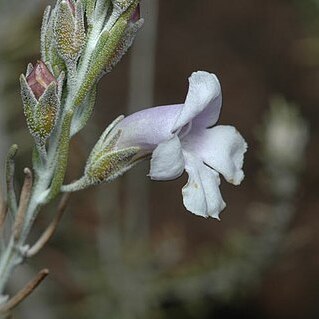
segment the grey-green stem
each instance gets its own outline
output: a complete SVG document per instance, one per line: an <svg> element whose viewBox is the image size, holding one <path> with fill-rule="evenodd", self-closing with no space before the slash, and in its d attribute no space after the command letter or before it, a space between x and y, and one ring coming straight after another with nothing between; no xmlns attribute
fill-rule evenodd
<svg viewBox="0 0 319 319"><path fill-rule="evenodd" d="M58 154L62 136L66 129L70 130L71 122L73 114L65 113L62 117L62 122L57 129L54 140L49 143L47 152L48 156L46 162L37 163L33 162L33 167L35 176L35 180L30 198L26 209L24 222L21 228L19 238L15 238L14 234L11 235L9 241L1 255L0 266L0 301L6 299L3 298L5 289L10 276L16 267L23 262L27 255L28 247L26 243L29 234L42 206L53 199L59 193L64 178L66 166L68 159L68 153L62 155L61 161L57 163L56 158L61 154ZM77 76L71 75L76 81L69 91L62 108L68 112L74 108L73 101L81 86L81 82L85 76L91 57L93 50L93 45L96 44L97 37L100 33L103 26L99 22L89 34L88 43L86 50L83 54L83 58L77 71ZM59 184L54 186L58 188L52 193L52 181L54 177L59 171L61 164L64 168L60 175ZM12 213L14 214L17 209L14 203L13 192L10 198ZM11 179L13 163L9 167L10 170L9 175ZM68 151L69 143L69 139L65 146ZM106 18L106 12L104 18Z"/></svg>
<svg viewBox="0 0 319 319"><path fill-rule="evenodd" d="M24 214L20 214L18 222L18 233L13 231L1 252L0 267L0 305L5 303L7 299L4 293L9 279L16 266L22 263L28 255L29 246L26 243L34 222L43 206L54 199L61 191L65 192L69 192L81 189L87 186L87 181L83 178L71 185L62 187L63 181L65 176L69 153L69 147L71 135L71 128L74 112L81 104L86 103L85 99L96 83L99 78L99 74L94 74L104 70L97 69L96 73L94 70L92 78L87 76L94 61L94 51L97 45L103 30L111 28L114 23L107 23L108 6L111 0L97 0L97 4L93 13L95 19L93 24L89 26L89 32L86 40L87 44L77 65L69 65L68 70L69 72L66 84L67 93L61 104L62 113L56 127L52 133L46 151L36 146L33 155L33 165L34 181L32 189L25 200L21 200L18 206L16 199L13 186L14 164L14 158L17 147L11 148L7 163L7 175L8 201L9 213L14 217L19 210L19 205L23 205L20 211ZM127 23L127 17L123 18L119 24L118 30L111 39L108 54L100 56L106 59L106 65L112 58L114 52L119 44ZM45 46L41 48L45 51Z"/></svg>

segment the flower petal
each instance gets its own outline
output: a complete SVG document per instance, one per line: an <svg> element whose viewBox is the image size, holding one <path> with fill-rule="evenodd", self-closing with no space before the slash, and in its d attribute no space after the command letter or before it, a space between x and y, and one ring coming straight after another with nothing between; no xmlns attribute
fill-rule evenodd
<svg viewBox="0 0 319 319"><path fill-rule="evenodd" d="M174 136L173 138L167 141L160 143L154 151L152 157L151 162L151 166L149 176L154 180L171 180L177 178L182 174L184 170L185 164L180 141L178 137Z"/></svg>
<svg viewBox="0 0 319 319"><path fill-rule="evenodd" d="M209 217L210 216L219 220L219 213L227 206L223 200L219 189L220 181L218 173L212 169L208 167L200 160L191 154L184 152L185 160L186 163L185 168L189 176L188 182L182 189L184 207L194 214L205 217Z"/></svg>
<svg viewBox="0 0 319 319"><path fill-rule="evenodd" d="M208 165L223 175L227 181L235 185L239 185L244 178L244 174L242 170L244 155L247 149L247 144L235 127L231 126L216 126L210 129L203 130L199 127L196 132L194 126L191 134L185 137L183 141L183 147L189 151L194 152L199 155L202 160Z"/></svg>
<svg viewBox="0 0 319 319"><path fill-rule="evenodd" d="M175 105L169 105L150 108L134 113L126 117L115 127L114 132L121 129L122 133L116 147L121 148L135 146L140 147L145 150L153 151L157 146L159 144L170 139L174 136L171 129L173 126L183 105L179 104Z"/></svg>
<svg viewBox="0 0 319 319"><path fill-rule="evenodd" d="M204 71L193 72L189 79L189 88L185 103L175 123L172 131L174 132L194 119L198 116L198 119L205 128L214 125L218 119L221 106L221 89L219 81L215 75Z"/></svg>

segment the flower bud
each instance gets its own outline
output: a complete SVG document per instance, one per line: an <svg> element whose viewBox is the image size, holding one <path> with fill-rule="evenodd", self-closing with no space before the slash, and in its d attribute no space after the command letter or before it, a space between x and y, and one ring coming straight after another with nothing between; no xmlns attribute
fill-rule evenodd
<svg viewBox="0 0 319 319"><path fill-rule="evenodd" d="M29 64L26 77L22 74L20 78L21 88L21 94L23 105L28 127L31 133L35 139L37 144L43 146L52 132L57 120L60 107L60 102L62 91L64 76L63 71L57 79L53 76L44 62L38 61L35 67Z"/></svg>
<svg viewBox="0 0 319 319"><path fill-rule="evenodd" d="M117 147L117 143L122 133L121 129L113 131L117 124L122 121L123 117L121 116L115 120L103 133L93 149L88 159L85 171L85 177L91 184L95 184L112 181L112 180L121 175L135 165L139 160L138 155L140 151L140 147L126 147L118 149Z"/></svg>
<svg viewBox="0 0 319 319"><path fill-rule="evenodd" d="M39 99L43 94L50 84L53 82L57 83L57 81L47 67L42 61L38 61L37 63L31 72L27 77L27 82L36 99L39 100Z"/></svg>
<svg viewBox="0 0 319 319"><path fill-rule="evenodd" d="M84 13L84 9L81 1L77 1L75 4L73 0L62 0L59 4L57 10L57 14L55 23L54 28L54 35L59 55L63 58L66 63L74 63L80 56L84 47L86 38L85 29Z"/></svg>
<svg viewBox="0 0 319 319"><path fill-rule="evenodd" d="M141 19L140 9L140 5L138 4L134 11L131 15L126 28L122 37L116 48L116 49L111 59L106 63L105 68L105 73L109 73L114 67L122 58L132 45L137 33L144 23L144 19L142 17Z"/></svg>

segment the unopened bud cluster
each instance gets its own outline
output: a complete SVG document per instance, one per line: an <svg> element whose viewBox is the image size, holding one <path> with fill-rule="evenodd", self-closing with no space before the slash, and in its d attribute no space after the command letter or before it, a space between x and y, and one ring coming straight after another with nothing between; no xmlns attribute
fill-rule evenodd
<svg viewBox="0 0 319 319"><path fill-rule="evenodd" d="M56 127L57 133L53 136L61 134L64 119L67 113L72 112L72 119L70 123L70 138L84 127L92 113L95 101L97 83L102 76L111 71L130 47L137 32L144 22L140 17L139 6L139 0L58 0L54 8L48 7L44 14L41 32L41 59L35 66L29 65L26 75L21 75L21 94L28 127L35 140L36 144L45 153L46 142L51 136Z"/></svg>
<svg viewBox="0 0 319 319"><path fill-rule="evenodd" d="M70 185L63 185L68 165L71 138L85 126L93 111L96 97L97 85L102 76L111 71L131 45L136 34L143 22L139 12L139 0L56 0L56 4L52 9L49 5L44 12L41 30L41 56L35 64L29 64L25 74L20 75L21 94L24 112L28 128L35 141L32 157L32 170L26 168L24 182L18 197L14 186L14 157L17 152L17 145L13 145L9 151L6 163L7 196L5 205L0 208L0 233L3 226L12 226L10 233L9 227L3 227L5 234L1 232L0 263L0 316L11 317L10 311L34 289L32 281L14 297L7 299L5 292L7 282L17 265L38 252L54 232L56 218L31 249L26 243L33 225L42 207L50 202L64 191L68 192L114 179L137 163L139 147L118 147L118 141L122 134L122 130L106 130L94 148L88 160L82 178ZM64 198L59 209L59 213L63 212ZM40 282L36 276L34 286ZM6 214L10 219L7 225ZM48 275L46 270L43 274Z"/></svg>

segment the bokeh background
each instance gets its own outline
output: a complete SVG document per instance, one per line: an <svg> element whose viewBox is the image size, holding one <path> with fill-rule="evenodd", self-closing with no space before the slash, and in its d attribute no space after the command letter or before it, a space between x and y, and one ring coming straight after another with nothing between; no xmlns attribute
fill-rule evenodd
<svg viewBox="0 0 319 319"><path fill-rule="evenodd" d="M318 163L319 141L319 0L222 0L175 1L144 0L141 5L145 23L132 49L112 73L101 81L96 108L89 125L74 139L67 177L69 181L81 175L87 156L101 132L118 114L128 114L145 107L182 102L187 92L187 77L195 70L206 70L217 74L222 84L224 102L219 124L233 124L247 140L249 147L244 166L246 177L240 188L223 182L221 188L227 207L221 217L221 222L200 218L187 212L182 205L181 189L188 179L186 175L175 181L159 183L148 180L148 163L142 164L114 182L74 194L56 235L39 255L15 272L9 288L13 292L17 290L42 267L49 267L51 274L41 287L16 310L14 318L35 319L68 318L151 319L262 318L319 318L319 255L318 251L319 229ZM20 145L17 167L17 189L22 180L22 168L30 165L32 140L27 131L20 101L18 78L27 64L39 58L39 30L43 9L50 1L30 0L0 0L0 159L2 163L8 146L14 142ZM35 226L30 242L36 239L55 214L56 203L44 210Z"/></svg>

